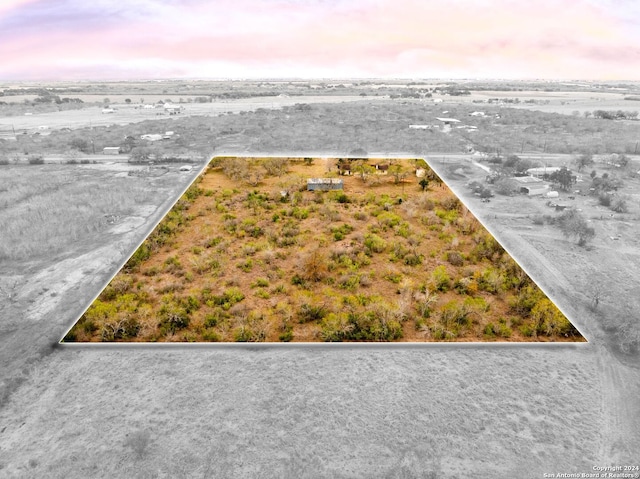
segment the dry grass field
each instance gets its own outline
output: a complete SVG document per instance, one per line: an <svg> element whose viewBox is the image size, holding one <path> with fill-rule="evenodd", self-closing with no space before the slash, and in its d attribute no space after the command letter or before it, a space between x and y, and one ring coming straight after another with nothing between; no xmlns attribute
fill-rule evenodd
<svg viewBox="0 0 640 479"><path fill-rule="evenodd" d="M254 342L269 341L578 341L584 339L440 180L430 172L423 192L414 171L425 163L418 160L376 160L351 162L354 174L336 177L336 159L238 158L213 158L212 165L182 197L66 336L64 342L103 341L179 342L220 341ZM307 191L307 178L321 178L330 175L343 183L340 191ZM390 168L378 175L373 164Z"/></svg>
<svg viewBox="0 0 640 479"><path fill-rule="evenodd" d="M192 103L180 105L184 108L179 114L171 117L165 112L162 105L152 109L146 109L138 105L130 105L124 104L118 105L113 113L103 113L104 106L88 106L82 109L47 112L35 112L29 115L0 117L0 130L9 131L13 129L19 132L24 131L29 132L68 128L76 129L89 125L93 126L126 125L132 123L158 119L177 118L188 116L217 116L222 114L252 111L259 109L276 109L301 103L313 104L322 103L371 101L370 97L346 96L338 98L328 96L296 97L271 97L244 98L224 100L208 103ZM383 101L389 99L381 97L375 101Z"/></svg>
<svg viewBox="0 0 640 479"><path fill-rule="evenodd" d="M532 217L548 208L532 198L499 196L484 204L463 185L475 176L473 165L439 155L428 161L472 212L587 337L589 343L522 345L433 344L253 345L57 345L60 338L152 229L194 177L171 171L154 179L139 177L119 178L118 173L72 165L23 166L0 166L3 187L14 180L35 187L22 200L34 206L21 212L57 230L57 215L36 216L37 185L62 176L75 180L61 186L45 207L65 198L79 183L123 188L122 200L109 195L107 187L97 196L76 194L66 207L106 214L104 197L122 209L121 222L98 224L84 232L81 227L87 216L65 216L69 231L79 231L76 241L57 240L51 246L40 236L44 249L25 248L23 256L3 247L11 256L0 261L0 381L0 476L10 478L113 478L247 477L430 478L541 478L545 474L588 474L596 467L638 465L640 445L640 362L633 338L639 331L637 217L604 219L588 196L575 198L597 231L588 248L582 248L550 226L532 224ZM597 309L590 308L591 286L606 285L606 293ZM4 229L12 210L21 206L9 204L0 208L0 224ZM136 192L138 181L151 187L137 202L126 192ZM0 241L18 247L30 238L17 235ZM637 190L638 185L630 180L624 187ZM407 155L419 155L420 145ZM293 123L291 135L301 134Z"/></svg>

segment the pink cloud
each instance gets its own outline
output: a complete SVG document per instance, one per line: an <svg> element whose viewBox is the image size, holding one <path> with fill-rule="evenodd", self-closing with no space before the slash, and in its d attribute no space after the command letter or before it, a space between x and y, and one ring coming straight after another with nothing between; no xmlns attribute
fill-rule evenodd
<svg viewBox="0 0 640 479"><path fill-rule="evenodd" d="M246 0L211 2L186 1L157 4L150 0L137 0L138 15L129 21L113 22L83 32L55 31L47 38L23 34L11 42L0 42L0 57L8 59L9 71L24 72L31 62L34 73L42 66L62 61L80 71L83 64L112 64L119 69L138 61L166 67L158 70L180 72L186 76L199 76L199 72L215 70L215 65L259 72L298 71L302 77L309 71L364 76L432 76L450 72L458 76L503 76L508 73L523 77L570 78L615 77L640 80L640 73L629 67L630 63L640 64L640 34L629 29L628 22L590 0L523 2L504 0L473 2L461 0L402 1L384 0L320 2L264 1ZM28 8L27 2L14 1L21 8Z"/></svg>

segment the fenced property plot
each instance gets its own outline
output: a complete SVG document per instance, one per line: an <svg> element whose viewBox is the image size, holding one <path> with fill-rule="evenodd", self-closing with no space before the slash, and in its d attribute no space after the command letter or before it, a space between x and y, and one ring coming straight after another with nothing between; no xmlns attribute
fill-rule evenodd
<svg viewBox="0 0 640 479"><path fill-rule="evenodd" d="M582 341L581 335L444 184L421 160L353 159L354 175L340 176L336 167L338 159L286 159L225 157L213 159L207 171L195 181L79 320L63 341L275 342L354 341ZM309 185L328 184L333 189L325 191L309 190Z"/></svg>

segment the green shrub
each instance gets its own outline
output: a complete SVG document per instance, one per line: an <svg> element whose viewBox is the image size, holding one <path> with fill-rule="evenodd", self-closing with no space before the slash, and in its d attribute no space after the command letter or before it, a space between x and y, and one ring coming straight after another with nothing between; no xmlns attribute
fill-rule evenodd
<svg viewBox="0 0 640 479"><path fill-rule="evenodd" d="M299 275L298 274L294 274L291 279L291 284L294 285L302 287L306 287L307 283L305 279Z"/></svg>
<svg viewBox="0 0 640 479"><path fill-rule="evenodd" d="M459 211L461 207L461 203L459 199L457 197L453 196L448 196L440 201L440 205L441 207L448 211Z"/></svg>
<svg viewBox="0 0 640 479"><path fill-rule="evenodd" d="M392 228L402 223L402 217L394 213L385 211L381 213L377 216L377 220L380 225L384 228Z"/></svg>
<svg viewBox="0 0 640 479"><path fill-rule="evenodd" d="M110 303L104 301L100 299L96 299L91 305L83 316L87 321L94 321L100 323L113 319L117 315L117 310L116 306Z"/></svg>
<svg viewBox="0 0 640 479"><path fill-rule="evenodd" d="M292 341L294 336L293 331L291 328L287 328L286 330L282 332L279 336L279 340L284 342L288 342Z"/></svg>
<svg viewBox="0 0 640 479"><path fill-rule="evenodd" d="M146 242L145 242L139 246L124 266L123 269L126 271L132 271L136 269L140 264L150 258L152 252Z"/></svg>
<svg viewBox="0 0 640 479"><path fill-rule="evenodd" d="M423 260L423 256L416 253L408 253L404 258L404 263L409 266L416 266L422 264Z"/></svg>
<svg viewBox="0 0 640 479"><path fill-rule="evenodd" d="M203 341L212 342L220 342L222 338L221 338L220 334L213 329L205 329L202 333L202 339Z"/></svg>
<svg viewBox="0 0 640 479"><path fill-rule="evenodd" d="M384 239L377 235L372 233L367 233L364 238L364 242L365 250L366 254L370 256L374 253L380 253L384 252L387 247L387 243Z"/></svg>
<svg viewBox="0 0 640 479"><path fill-rule="evenodd" d="M260 330L255 330L245 325L239 327L234 330L234 342L260 342L266 340L266 335L264 331Z"/></svg>
<svg viewBox="0 0 640 479"><path fill-rule="evenodd" d="M353 326L347 321L346 313L329 313L322 321L319 335L322 341L329 342L341 342L347 340L349 333Z"/></svg>
<svg viewBox="0 0 640 479"><path fill-rule="evenodd" d="M526 337L530 337L534 335L535 333L535 328L528 324L523 324L523 325L519 327L519 330L522 335Z"/></svg>
<svg viewBox="0 0 640 479"><path fill-rule="evenodd" d="M498 328L496 332L497 335L503 338L510 338L513 332L511 328L505 324L500 324L496 327Z"/></svg>
<svg viewBox="0 0 640 479"><path fill-rule="evenodd" d="M289 212L289 216L291 216L299 220L307 219L309 216L309 209L307 208L293 207Z"/></svg>
<svg viewBox="0 0 640 479"><path fill-rule="evenodd" d="M197 184L192 184L185 192L183 196L186 200L193 201L204 193L204 190L200 188Z"/></svg>
<svg viewBox="0 0 640 479"><path fill-rule="evenodd" d="M499 293L505 290L505 277L503 272L493 267L488 267L483 271L481 276L477 279L478 287L480 290L495 294Z"/></svg>
<svg viewBox="0 0 640 479"><path fill-rule="evenodd" d="M250 286L253 287L268 287L269 285L269 280L265 278L259 278Z"/></svg>
<svg viewBox="0 0 640 479"><path fill-rule="evenodd" d="M404 276L400 273L396 272L387 272L383 277L391 282L395 284L399 284L402 280Z"/></svg>
<svg viewBox="0 0 640 479"><path fill-rule="evenodd" d="M345 238L346 235L353 231L354 228L350 225L346 223L338 227L331 228L331 233L332 231L335 241L339 241Z"/></svg>
<svg viewBox="0 0 640 479"><path fill-rule="evenodd" d="M537 302L531 310L531 317L535 323L536 327L536 333L548 336L563 335L567 336L575 334L575 330L571 324L555 305L548 298L543 298Z"/></svg>
<svg viewBox="0 0 640 479"><path fill-rule="evenodd" d="M453 300L442 306L440 310L440 320L445 327L449 327L453 325L464 326L470 325L469 308L465 305L457 301Z"/></svg>
<svg viewBox="0 0 640 479"><path fill-rule="evenodd" d="M476 244L471 252L471 256L475 258L478 261L485 259L495 263L498 262L504 253L504 249L500 245L493 236L487 233L475 238Z"/></svg>
<svg viewBox="0 0 640 479"><path fill-rule="evenodd" d="M301 323L305 323L315 321L321 321L328 313L327 308L323 305L314 305L307 303L303 303L298 311L298 321Z"/></svg>
<svg viewBox="0 0 640 479"><path fill-rule="evenodd" d="M496 334L496 326L491 322L489 322L485 327L483 331L484 335L490 337L494 337Z"/></svg>
<svg viewBox="0 0 640 479"><path fill-rule="evenodd" d="M518 314L524 316L528 316L533 308L540 300L544 299L544 295L541 290L535 286L529 285L519 291L518 295L510 301L510 307Z"/></svg>
<svg viewBox="0 0 640 479"><path fill-rule="evenodd" d="M471 297L469 296L464 299L463 305L470 310L480 312L487 312L491 306L486 302L484 298L480 297Z"/></svg>
<svg viewBox="0 0 640 479"><path fill-rule="evenodd" d="M98 330L99 328L94 321L88 320L84 320L81 324L83 331L88 334L91 334Z"/></svg>
<svg viewBox="0 0 640 479"><path fill-rule="evenodd" d="M442 265L435 268L432 272L431 276L435 289L442 292L445 292L449 290L451 286L451 279L447 272L446 268Z"/></svg>
<svg viewBox="0 0 640 479"><path fill-rule="evenodd" d="M341 288L349 290L354 290L359 286L360 282L360 275L356 274L346 274L341 276L338 280L338 284Z"/></svg>
<svg viewBox="0 0 640 479"><path fill-rule="evenodd" d="M205 315L204 320L204 327L209 328L214 327L220 324L222 320L226 317L224 310L218 307L211 312Z"/></svg>
<svg viewBox="0 0 640 479"><path fill-rule="evenodd" d="M204 246L205 248L209 248L217 246L223 241L223 237L218 236L217 237L209 238L204 242Z"/></svg>
<svg viewBox="0 0 640 479"><path fill-rule="evenodd" d="M174 303L164 303L159 311L159 318L160 320L158 325L162 333L166 335L167 331L172 333L178 330L188 327L190 321L190 317L184 307Z"/></svg>
<svg viewBox="0 0 640 479"><path fill-rule="evenodd" d="M138 321L135 317L129 317L119 320L109 321L103 324L101 331L101 340L106 342L120 340L124 340L136 337L141 327Z"/></svg>
<svg viewBox="0 0 640 479"><path fill-rule="evenodd" d="M449 210L435 209L435 212L436 216L440 218L443 222L444 223L454 223L458 218L458 211L456 210Z"/></svg>
<svg viewBox="0 0 640 479"><path fill-rule="evenodd" d="M342 191L337 191L339 192L336 192L331 195L331 199L336 202L342 204L346 204L351 202L350 198Z"/></svg>
<svg viewBox="0 0 640 479"><path fill-rule="evenodd" d="M237 264L236 266L244 272L247 273L251 271L254 265L253 260L249 258L244 261Z"/></svg>
<svg viewBox="0 0 640 479"><path fill-rule="evenodd" d="M461 253L460 253L456 251L447 251L446 254L446 258L449 263L454 266L459 267L463 265L464 263L464 258Z"/></svg>
<svg viewBox="0 0 640 479"><path fill-rule="evenodd" d="M403 332L401 324L396 320L387 318L382 314L374 310L361 313L352 312L347 314L347 319L348 323L351 327L347 329L346 339L356 341L392 341L402 338Z"/></svg>

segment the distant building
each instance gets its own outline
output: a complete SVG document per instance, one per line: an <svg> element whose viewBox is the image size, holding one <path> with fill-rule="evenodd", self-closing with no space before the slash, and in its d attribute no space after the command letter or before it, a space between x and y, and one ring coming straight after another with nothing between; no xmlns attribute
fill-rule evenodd
<svg viewBox="0 0 640 479"><path fill-rule="evenodd" d="M142 134L140 138L144 140L151 141L157 141L162 140L163 136L164 135L158 134Z"/></svg>
<svg viewBox="0 0 640 479"><path fill-rule="evenodd" d="M409 125L409 128L412 129L418 129L427 130L432 128L432 126L431 125L413 124L414 125Z"/></svg>
<svg viewBox="0 0 640 479"><path fill-rule="evenodd" d="M108 155L117 155L121 153L121 151L120 147L104 147L103 150L103 154Z"/></svg>
<svg viewBox="0 0 640 479"><path fill-rule="evenodd" d="M307 191L320 191L339 190L343 190L343 180L335 178L308 178L307 181Z"/></svg>
<svg viewBox="0 0 640 479"><path fill-rule="evenodd" d="M462 121L452 118L445 118L437 117L436 119L442 122L446 125L448 124L449 125L457 123L459 123Z"/></svg>
<svg viewBox="0 0 640 479"><path fill-rule="evenodd" d="M164 103L164 110L171 115L177 114L181 112L182 110L182 106L168 103Z"/></svg>
<svg viewBox="0 0 640 479"><path fill-rule="evenodd" d="M338 170L341 175L350 175L352 174L351 169L351 164L349 159L340 158L339 160L338 158L337 166Z"/></svg>
<svg viewBox="0 0 640 479"><path fill-rule="evenodd" d="M526 176L524 177L514 177L513 179L518 185L521 193L527 194L529 196L546 195L549 190L549 184L545 182L538 178L531 176Z"/></svg>
<svg viewBox="0 0 640 479"><path fill-rule="evenodd" d="M461 123L459 122L461 121L453 118L435 118L438 120L442 122L443 124L443 131L447 132L451 130L451 126L457 123Z"/></svg>

